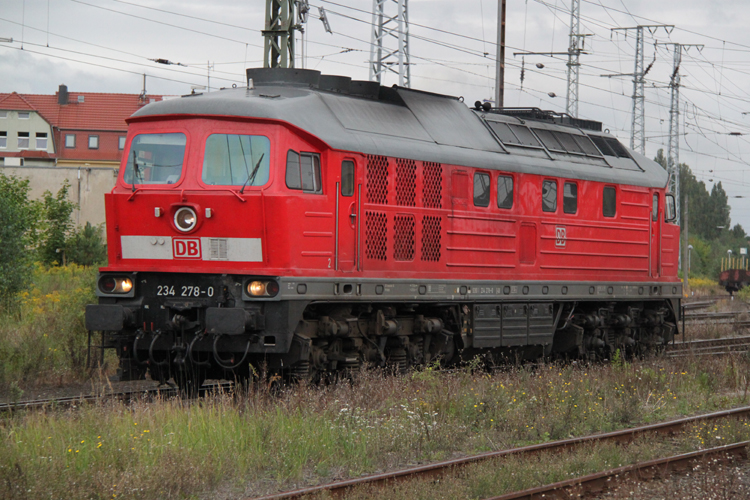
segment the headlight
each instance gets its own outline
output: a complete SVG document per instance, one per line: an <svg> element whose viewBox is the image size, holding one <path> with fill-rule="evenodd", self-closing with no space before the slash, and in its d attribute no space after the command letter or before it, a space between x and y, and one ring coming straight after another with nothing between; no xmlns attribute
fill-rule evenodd
<svg viewBox="0 0 750 500"><path fill-rule="evenodd" d="M248 295L255 297L273 297L279 293L279 286L277 282L273 281L253 281L248 283L246 288Z"/></svg>
<svg viewBox="0 0 750 500"><path fill-rule="evenodd" d="M266 288L264 283L259 281L252 281L248 286L248 293L253 296L260 296L265 295Z"/></svg>
<svg viewBox="0 0 750 500"><path fill-rule="evenodd" d="M109 294L127 294L133 289L133 283L131 279L127 277L109 276L102 276L99 281L99 289L103 292Z"/></svg>
<svg viewBox="0 0 750 500"><path fill-rule="evenodd" d="M177 229L183 232L188 232L195 228L197 221L197 216L193 209L188 207L182 207L176 211L174 218L174 222Z"/></svg>

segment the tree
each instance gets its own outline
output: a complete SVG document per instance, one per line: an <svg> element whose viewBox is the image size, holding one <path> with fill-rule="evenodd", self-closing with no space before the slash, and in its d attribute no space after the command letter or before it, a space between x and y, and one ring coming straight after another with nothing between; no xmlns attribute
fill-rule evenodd
<svg viewBox="0 0 750 500"><path fill-rule="evenodd" d="M0 300L5 304L25 287L30 279L33 261L33 248L36 237L37 222L41 213L40 203L28 199L30 188L28 179L20 179L14 176L6 176L0 172Z"/></svg>
<svg viewBox="0 0 750 500"><path fill-rule="evenodd" d="M89 266L106 263L107 256L106 251L106 246L103 239L101 226L92 226L88 221L84 228L76 228L65 244L67 261L71 263L75 263L84 266Z"/></svg>
<svg viewBox="0 0 750 500"><path fill-rule="evenodd" d="M66 240L72 228L71 214L77 205L67 199L70 186L70 182L66 179L60 189L54 197L50 191L45 191L43 198L45 221L44 240L39 249L40 260L46 264L50 265L54 263L63 264L63 259Z"/></svg>

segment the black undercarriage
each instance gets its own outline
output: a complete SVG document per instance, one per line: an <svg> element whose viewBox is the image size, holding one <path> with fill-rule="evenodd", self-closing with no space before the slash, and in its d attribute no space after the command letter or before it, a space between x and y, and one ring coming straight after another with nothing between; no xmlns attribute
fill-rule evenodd
<svg viewBox="0 0 750 500"><path fill-rule="evenodd" d="M291 300L282 296L271 300L249 300L242 291L248 277L192 275L190 285L182 283L185 275L142 274L137 276L138 294L128 298L101 297L99 305L87 308L87 323L90 330L106 330L107 345L115 348L120 359L120 375L123 380L144 378L148 371L152 379L164 382L172 378L189 391L198 387L206 379L245 379L262 373L279 375L286 379L317 379L369 365L388 367L397 371L434 363L450 365L480 356L492 364L550 356L567 357L595 356L607 358L619 349L624 354L636 354L661 347L672 340L677 331L679 301L656 297L642 300L524 300L471 301L464 299L429 302L350 300Z"/></svg>

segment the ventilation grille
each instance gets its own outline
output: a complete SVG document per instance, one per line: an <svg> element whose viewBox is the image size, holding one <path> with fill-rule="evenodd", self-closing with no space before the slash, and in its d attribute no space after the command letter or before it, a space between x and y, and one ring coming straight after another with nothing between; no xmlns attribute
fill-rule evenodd
<svg viewBox="0 0 750 500"><path fill-rule="evenodd" d="M423 206L426 208L442 208L442 198L443 170L441 164L429 162L423 162Z"/></svg>
<svg viewBox="0 0 750 500"><path fill-rule="evenodd" d="M387 258L387 214L380 212L374 212L368 211L366 214L366 256L368 259L385 261Z"/></svg>
<svg viewBox="0 0 750 500"><path fill-rule="evenodd" d="M386 157L382 156L368 155L367 172L366 176L367 198L367 203L378 204L387 204L388 182L388 161Z"/></svg>
<svg viewBox="0 0 750 500"><path fill-rule="evenodd" d="M407 214L397 214L394 218L394 259L397 261L410 261L414 259L415 249L415 219L413 215Z"/></svg>
<svg viewBox="0 0 750 500"><path fill-rule="evenodd" d="M423 216L422 221L422 249L421 260L424 261L436 262L440 260L441 254L441 218L434 216Z"/></svg>
<svg viewBox="0 0 750 500"><path fill-rule="evenodd" d="M210 239L210 260L227 260L227 239Z"/></svg>
<svg viewBox="0 0 750 500"><path fill-rule="evenodd" d="M415 160L396 159L396 204L404 206L416 206L416 164Z"/></svg>

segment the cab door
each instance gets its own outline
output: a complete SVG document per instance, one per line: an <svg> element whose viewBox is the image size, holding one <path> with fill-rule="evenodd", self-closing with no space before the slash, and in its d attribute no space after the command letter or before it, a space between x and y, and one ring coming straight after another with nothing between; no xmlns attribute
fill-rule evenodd
<svg viewBox="0 0 750 500"><path fill-rule="evenodd" d="M657 191L652 194L652 207L650 213L650 246L650 276L655 278L660 276L661 272L661 220L659 194Z"/></svg>
<svg viewBox="0 0 750 500"><path fill-rule="evenodd" d="M359 233L360 221L359 211L360 207L359 200L361 193L361 185L357 184L358 175L356 162L352 159L344 159L341 163L340 180L337 184L337 199L336 210L337 224L336 255L336 270L350 272L358 269L358 252L359 242L357 237Z"/></svg>

